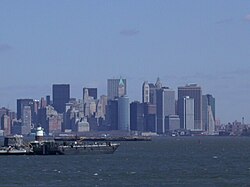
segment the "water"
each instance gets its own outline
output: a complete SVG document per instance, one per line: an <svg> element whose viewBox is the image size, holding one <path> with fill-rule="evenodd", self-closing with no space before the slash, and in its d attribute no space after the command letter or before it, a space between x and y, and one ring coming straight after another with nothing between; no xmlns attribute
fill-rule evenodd
<svg viewBox="0 0 250 187"><path fill-rule="evenodd" d="M150 142L121 142L121 145L115 153L110 155L70 155L48 156L0 156L0 186L186 186L250 186L250 138L245 137L170 137L168 138L157 138Z"/></svg>

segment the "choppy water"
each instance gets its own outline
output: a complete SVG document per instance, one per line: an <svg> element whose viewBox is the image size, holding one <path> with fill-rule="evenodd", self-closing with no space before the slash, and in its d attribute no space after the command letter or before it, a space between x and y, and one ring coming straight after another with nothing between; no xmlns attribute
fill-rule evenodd
<svg viewBox="0 0 250 187"><path fill-rule="evenodd" d="M37 156L0 156L0 186L100 186L198 186L250 186L250 138L246 137L176 137L170 138L157 138L150 142L122 142L121 145L115 153L111 155L83 155Z"/></svg>

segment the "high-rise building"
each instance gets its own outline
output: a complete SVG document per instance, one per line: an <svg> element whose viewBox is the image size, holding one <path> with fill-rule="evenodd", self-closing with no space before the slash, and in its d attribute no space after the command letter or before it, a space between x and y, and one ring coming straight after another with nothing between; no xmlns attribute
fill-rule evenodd
<svg viewBox="0 0 250 187"><path fill-rule="evenodd" d="M162 87L158 89L156 89L156 105L157 111L156 109L157 125L157 133L162 134L160 133L165 133L165 128L166 130L165 123L165 117L170 115L174 115L175 113L175 92L172 90L166 87Z"/></svg>
<svg viewBox="0 0 250 187"><path fill-rule="evenodd" d="M52 90L53 88L53 106L55 110L59 113L64 113L66 108L66 103L68 103L70 99L70 85L68 84L54 84Z"/></svg>
<svg viewBox="0 0 250 187"><path fill-rule="evenodd" d="M155 105L148 103L144 103L144 128L145 128L144 130L148 132L156 132L156 105Z"/></svg>
<svg viewBox="0 0 250 187"><path fill-rule="evenodd" d="M108 100L107 109L106 118L108 122L109 129L112 130L118 130L118 100L116 99L114 100Z"/></svg>
<svg viewBox="0 0 250 187"><path fill-rule="evenodd" d="M201 87L197 86L197 84L190 84L182 87L178 87L178 114L180 118L181 126L181 128L184 128L184 105L183 98L185 98L187 96L194 99L194 130L202 130L202 92Z"/></svg>
<svg viewBox="0 0 250 187"><path fill-rule="evenodd" d="M149 85L147 81L146 80L143 84L142 89L142 103L149 103L150 101L150 89Z"/></svg>
<svg viewBox="0 0 250 187"><path fill-rule="evenodd" d="M61 115L57 113L52 106L49 105L44 108L40 108L38 114L38 119L40 124L42 128L44 128L46 134L58 132L61 132L62 130L62 125L63 117L61 113ZM65 130L64 128L63 130Z"/></svg>
<svg viewBox="0 0 250 187"><path fill-rule="evenodd" d="M107 90L108 94L107 92L108 98L110 100L114 100L115 98L123 96L127 94L127 88L126 79L119 78L121 79L108 79L107 84Z"/></svg>
<svg viewBox="0 0 250 187"><path fill-rule="evenodd" d="M155 85L153 83L149 83L149 102L150 104L154 104L155 106L156 102L156 90L155 92L156 88Z"/></svg>
<svg viewBox="0 0 250 187"><path fill-rule="evenodd" d="M97 98L97 88L85 88L84 86L83 91L83 99L86 91L87 89L88 92L88 96L90 97L94 97L92 98L96 100Z"/></svg>
<svg viewBox="0 0 250 187"><path fill-rule="evenodd" d="M47 105L51 105L51 102L50 95L47 95L46 98L46 103Z"/></svg>
<svg viewBox="0 0 250 187"><path fill-rule="evenodd" d="M135 131L142 131L140 132L144 131L144 104L137 101L130 103L130 130Z"/></svg>
<svg viewBox="0 0 250 187"><path fill-rule="evenodd" d="M1 118L1 130L5 131L4 132L4 136L12 134L11 133L11 122L10 118L7 114L3 114Z"/></svg>
<svg viewBox="0 0 250 187"><path fill-rule="evenodd" d="M34 116L34 100L32 99L17 99L17 118L18 120L22 118L23 114L23 110L25 106L30 106L32 115L33 118Z"/></svg>
<svg viewBox="0 0 250 187"><path fill-rule="evenodd" d="M212 95L208 94L202 96L202 122L203 130L208 132L209 134L213 134L215 129L215 99Z"/></svg>
<svg viewBox="0 0 250 187"><path fill-rule="evenodd" d="M29 106L24 106L22 114L22 134L26 135L30 133L31 131L31 123L32 125L31 120L32 116L31 115L31 107Z"/></svg>
<svg viewBox="0 0 250 187"><path fill-rule="evenodd" d="M1 119L3 115L8 115L9 113L9 109L3 107L1 108L0 109L0 119ZM2 123L2 120L0 120L0 124L1 130L4 130L4 127Z"/></svg>
<svg viewBox="0 0 250 187"><path fill-rule="evenodd" d="M184 125L184 129L193 131L196 130L195 127L195 119L194 121L195 116L194 111L195 113L194 98L189 98L191 97L187 96L185 97L184 97L182 101L183 103L183 113Z"/></svg>
<svg viewBox="0 0 250 187"><path fill-rule="evenodd" d="M130 131L130 115L129 98L127 96L123 96L118 98L118 130Z"/></svg>

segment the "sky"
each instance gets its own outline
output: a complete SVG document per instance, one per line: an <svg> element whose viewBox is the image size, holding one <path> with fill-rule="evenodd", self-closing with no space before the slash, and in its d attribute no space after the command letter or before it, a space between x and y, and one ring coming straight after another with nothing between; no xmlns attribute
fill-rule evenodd
<svg viewBox="0 0 250 187"><path fill-rule="evenodd" d="M241 121L243 116L246 122L250 123L250 27L250 0L190 0L186 1L180 0L98 0L76 0L72 1L66 0L42 0L38 1L0 0L0 105L16 111L16 98L27 98L38 99L52 94L52 84L59 84L63 83L71 85L71 97L82 98L82 87L98 87L98 95L107 94L107 78L127 78L129 100L141 100L141 88L144 81L155 83L159 76L163 84L177 91L178 86L183 86L189 83L196 83L202 87L203 94L212 94L216 100L216 116L224 123L236 120Z"/></svg>

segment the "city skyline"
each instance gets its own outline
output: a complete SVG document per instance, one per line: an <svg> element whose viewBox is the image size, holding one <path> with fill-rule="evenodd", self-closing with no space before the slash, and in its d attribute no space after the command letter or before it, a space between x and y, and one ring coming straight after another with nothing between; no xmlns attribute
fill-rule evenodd
<svg viewBox="0 0 250 187"><path fill-rule="evenodd" d="M49 96L52 100L50 100L50 102L52 101L53 102L53 87L56 85L61 86L59 85L65 86L69 86L68 90L69 92L70 98L73 99L82 100L83 98L84 89L87 87L83 86L80 89L79 87L80 92L76 95L79 95L79 97L75 97L73 96L77 94L72 94L72 88L70 84L66 83L55 83L57 84L52 84L50 87L50 93L45 93L45 95L41 95L33 97L19 97L15 99L14 100L15 103L14 104L12 107L8 106L0 105L0 107L4 107L11 110L11 111L19 113L17 111L17 105L16 105L18 100L29 100L40 101L41 103L41 99L46 99L47 96ZM163 83L159 77L156 80L155 78L155 84L160 83L163 89L169 89L169 90L174 92L175 100L177 103L178 99L178 88L183 87L189 86L190 84L186 84L181 86L177 86L177 88L175 89L166 86L165 83ZM142 102L142 96L143 92L142 89L141 89L144 83L143 81L140 88L138 88L138 89L140 96L136 99L131 98L129 93L126 94L130 101L130 103L135 102ZM93 87L89 89L97 89L98 91L97 100L99 100L101 96L107 96L108 94L107 92L108 88L106 88L106 93L101 93L99 92L99 88L93 88ZM202 89L202 95L208 95L212 94L214 97L213 93L208 93L204 91L202 86L192 82L191 85L195 85ZM218 113L216 109L216 117L215 120L220 120L220 122L225 124L229 122L231 121L229 120L222 121L219 114ZM121 78L113 78L114 79L118 79L118 80L122 78L122 79L127 81L127 79L123 77L119 77ZM231 120L233 121L237 120L239 121L243 119L242 118ZM153 84L154 82L151 82L145 81L149 83L149 84ZM129 89L129 83L128 83L127 88L128 91ZM217 109L217 103L218 101L216 99L216 107ZM248 121L244 118L245 122L248 123ZM107 79L106 81L109 80L111 79Z"/></svg>
<svg viewBox="0 0 250 187"><path fill-rule="evenodd" d="M0 10L1 27L0 34L0 62L2 66L0 85L0 106L10 107L14 111L17 98L35 98L51 94L51 84L71 84L72 97L81 98L81 87L97 87L100 94L106 94L106 78L125 76L128 82L128 94L131 100L141 100L141 85L144 81L155 82L156 77L160 77L163 84L175 90L179 87L193 82L201 86L204 93L211 93L216 99L216 114L224 122L240 120L243 116L246 122L250 122L250 115L248 111L250 102L248 95L250 74L249 55L250 43L249 39L250 17L250 1L221 0L201 1L196 0L184 1L131 1L78 1L70 2L63 0L54 2L44 1L37 2L29 1L0 1Z"/></svg>

